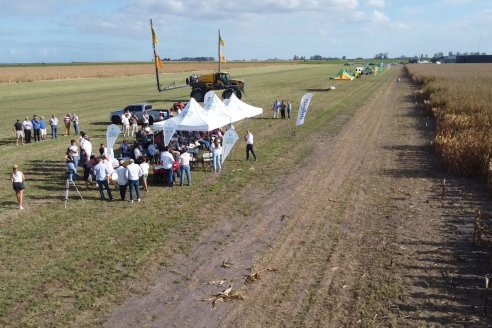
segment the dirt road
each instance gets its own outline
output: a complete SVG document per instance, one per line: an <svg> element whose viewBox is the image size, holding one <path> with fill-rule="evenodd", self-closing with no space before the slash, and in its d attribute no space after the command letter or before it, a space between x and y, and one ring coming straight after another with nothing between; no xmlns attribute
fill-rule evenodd
<svg viewBox="0 0 492 328"><path fill-rule="evenodd" d="M450 178L441 172L430 146L433 123L416 108L409 80L398 85L389 80L357 113L337 137L323 139L301 172L294 172L276 188L278 192L271 194L253 189L243 195L256 209L248 217L225 218L203 233L196 247L189 256L176 256L168 268L157 274L152 285L143 294L129 299L108 317L106 327L426 327L430 326L463 327L484 327L492 323L482 313L481 292L475 288L481 286L486 267L484 252L471 246L473 209L488 206L487 193L473 182ZM244 298L219 302L212 310L212 301L202 301L225 289L233 281L232 288ZM246 284L245 275L269 268L259 274L259 280ZM447 188L443 200L441 184L445 177Z"/></svg>

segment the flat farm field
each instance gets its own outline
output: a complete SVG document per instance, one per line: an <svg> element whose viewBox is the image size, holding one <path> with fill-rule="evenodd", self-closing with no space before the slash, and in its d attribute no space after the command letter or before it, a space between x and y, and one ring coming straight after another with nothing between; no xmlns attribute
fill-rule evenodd
<svg viewBox="0 0 492 328"><path fill-rule="evenodd" d="M58 65L44 64L28 66L21 65L15 66L0 66L0 83L13 83L71 79L90 78L117 77L155 74L155 68L154 64L148 63L127 63L121 64L117 63L77 64ZM217 63L207 62L165 62L165 67L162 74L186 72L191 72L214 71L217 67ZM230 63L224 63L220 66L225 70L229 70L238 68L270 66L277 65L285 65L285 63L266 62L232 62Z"/></svg>
<svg viewBox="0 0 492 328"><path fill-rule="evenodd" d="M189 254L202 232L224 217L246 217L258 204L247 195L254 195L260 190L272 192L285 176L299 169L319 142L336 136L357 110L394 73L347 82L335 82L328 80L341 68L337 65L277 65L273 66L230 68L231 74L246 81L246 103L264 108L263 116L237 123L236 129L242 138L247 128L253 130L259 161L254 163L244 161L244 144L241 139L226 162L223 172L218 175L206 170L192 171L193 187L169 189L154 183L138 204L100 202L97 190L76 182L86 203L80 200L75 190L70 189L68 204L64 207L65 177L64 153L72 136L61 136L57 139L16 147L12 130L15 119L42 115L48 117L53 113L60 118L67 112L76 113L80 118L81 129L91 136L95 150L102 143L106 143L105 136L110 111L135 102L150 102L157 108L169 108L174 101L188 101L190 91L188 87L158 94L150 66L148 75L47 81L41 82L0 84L0 166L2 170L0 184L0 325L7 327L30 326L100 326L107 314L133 292L138 292L157 270L165 267L172 256ZM315 93L306 121L293 138L295 120L272 120L271 106L275 98L291 100L295 119L301 96L307 92ZM18 211L9 179L10 168L16 162L26 176L25 211ZM189 72L164 74L162 84L183 81Z"/></svg>

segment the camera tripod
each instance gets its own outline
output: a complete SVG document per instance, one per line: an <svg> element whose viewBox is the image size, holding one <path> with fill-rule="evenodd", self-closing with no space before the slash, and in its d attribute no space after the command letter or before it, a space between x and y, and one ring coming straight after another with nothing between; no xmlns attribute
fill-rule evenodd
<svg viewBox="0 0 492 328"><path fill-rule="evenodd" d="M69 192L70 184L71 183L77 192L83 202L85 203L85 202L80 192L72 179L67 175L67 177L65 187L65 208L67 207L68 197Z"/></svg>

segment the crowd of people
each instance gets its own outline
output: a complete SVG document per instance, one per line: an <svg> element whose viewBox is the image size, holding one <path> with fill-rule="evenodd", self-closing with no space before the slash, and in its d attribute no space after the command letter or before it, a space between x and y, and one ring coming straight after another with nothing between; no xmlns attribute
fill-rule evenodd
<svg viewBox="0 0 492 328"><path fill-rule="evenodd" d="M32 119L25 117L24 121L16 120L13 127L13 132L15 133L16 145L30 144L32 138L34 142L39 142L46 139L47 135L47 125L49 124L51 131L50 131L52 140L53 139L58 137L58 126L59 122L57 118L53 113L47 122L44 116L39 117L35 114ZM74 113L67 113L63 118L63 122L65 129L64 134L65 136L70 135L71 126L73 126L75 136L79 134L79 117Z"/></svg>
<svg viewBox="0 0 492 328"><path fill-rule="evenodd" d="M280 114L282 119L286 119L286 113L288 119L291 119L292 107L291 103L288 101L281 100L275 99L275 100L272 107L273 113L273 118L276 119L278 118L280 112Z"/></svg>
<svg viewBox="0 0 492 328"><path fill-rule="evenodd" d="M210 132L195 132L179 131L174 134L169 145L164 147L162 131L155 136L144 117L144 124L139 131L136 119L132 120L133 115L128 115L128 124L122 119L124 137L119 148L119 153L116 159L111 157L106 146L101 143L98 152L94 153L91 138L83 131L79 131L79 120L76 114L67 113L62 120L65 127L65 135L70 135L71 125L78 138L70 140L65 152L66 173L68 181L75 181L80 179L79 171L83 170L82 178L87 188L97 186L100 200L115 201L112 191L119 191L120 200L125 202L128 190L130 202L141 201L140 185L144 191L148 191L148 178L150 170L150 164L156 164L156 168L153 173L162 175L165 179L165 186L172 187L177 184L191 186L192 180L190 163L198 154L197 150L202 149L212 154L212 164L214 172L222 172L222 143L224 131L217 129ZM36 143L47 138L47 123L51 128L51 138L58 138L58 118L53 114L47 122L43 116L33 115L32 119L26 118L22 123L18 119L14 125L17 145L31 142L31 136ZM11 178L13 188L16 193L19 209L23 209L23 192L25 188L25 176L15 164ZM244 137L246 144L246 160L249 160L251 154L256 162L257 158L253 143L253 134L248 130ZM184 106L174 104L172 111L178 114ZM134 137L135 141L130 145L126 137ZM279 105L280 111L284 101ZM286 108L290 108L289 102Z"/></svg>

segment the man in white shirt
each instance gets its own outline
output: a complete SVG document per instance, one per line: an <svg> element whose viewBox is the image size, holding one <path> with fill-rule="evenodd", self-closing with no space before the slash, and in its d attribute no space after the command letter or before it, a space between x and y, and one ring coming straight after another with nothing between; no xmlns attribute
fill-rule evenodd
<svg viewBox="0 0 492 328"><path fill-rule="evenodd" d="M83 139L81 141L81 147L84 151L84 162L88 162L92 153L92 144L90 141L88 136L86 134Z"/></svg>
<svg viewBox="0 0 492 328"><path fill-rule="evenodd" d="M127 173L127 169L124 165L125 161L124 160L120 160L119 164L121 165L116 169L117 177L117 181L121 198L122 202L123 201L125 200L127 187L128 183Z"/></svg>
<svg viewBox="0 0 492 328"><path fill-rule="evenodd" d="M129 159L130 164L127 166L127 170L126 175L128 179L128 181L130 192L130 202L134 203L133 202L133 194L132 189L135 189L137 199L140 203L139 182L139 178L143 175L143 171L139 165L135 164L133 159Z"/></svg>
<svg viewBox="0 0 492 328"><path fill-rule="evenodd" d="M246 147L246 160L249 160L249 153L251 152L254 157L254 161L257 161L257 159L253 144L254 142L253 134L248 130L247 131L247 132L245 136L244 135L244 140L245 140L247 144Z"/></svg>
<svg viewBox="0 0 492 328"><path fill-rule="evenodd" d="M52 139L55 138L57 138L57 134L58 120L53 113L52 116L49 121L51 129L51 133Z"/></svg>
<svg viewBox="0 0 492 328"><path fill-rule="evenodd" d="M22 124L23 125L24 133L25 143L30 143L31 141L32 122L31 121L28 117L26 117Z"/></svg>
<svg viewBox="0 0 492 328"><path fill-rule="evenodd" d="M129 113L124 113L121 118L121 122L123 127L123 136L124 138L130 135L130 128Z"/></svg>
<svg viewBox="0 0 492 328"><path fill-rule="evenodd" d="M114 201L108 184L109 172L108 168L107 167L101 160L102 159L97 159L96 161L97 165L95 165L94 170L93 168L94 172L99 189L100 195L100 199L102 202L105 198L104 195L103 188L105 188L108 194L109 198L110 201Z"/></svg>
<svg viewBox="0 0 492 328"><path fill-rule="evenodd" d="M167 178L167 186L169 187L173 187L173 180L174 176L173 171L174 158L172 154L169 152L169 148L165 147L163 152L161 154L161 159L162 165L164 170L166 170Z"/></svg>

